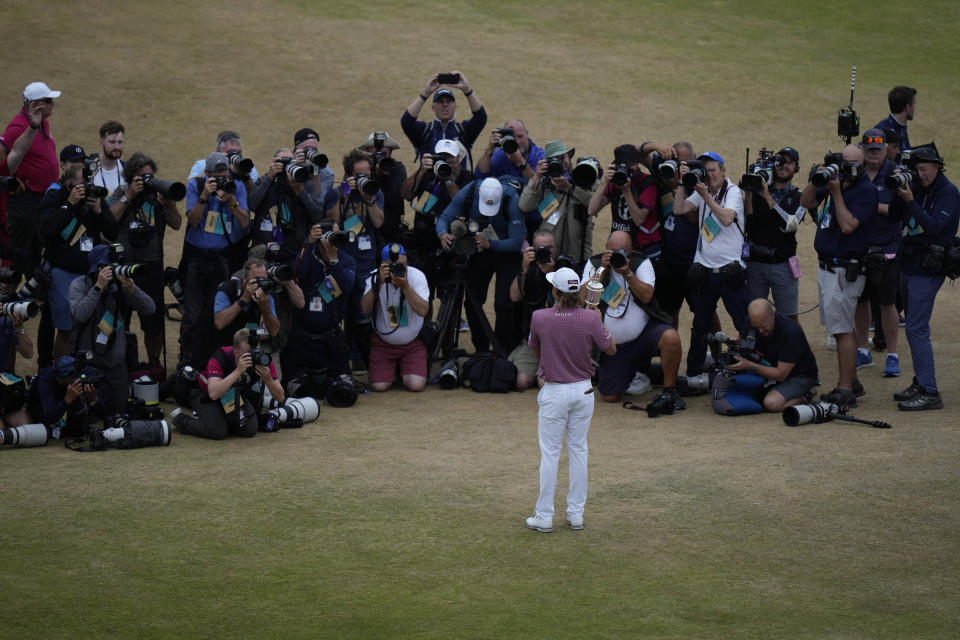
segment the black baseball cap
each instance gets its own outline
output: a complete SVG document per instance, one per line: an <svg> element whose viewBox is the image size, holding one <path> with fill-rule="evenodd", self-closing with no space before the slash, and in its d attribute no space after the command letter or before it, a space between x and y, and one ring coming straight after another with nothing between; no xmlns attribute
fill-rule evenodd
<svg viewBox="0 0 960 640"><path fill-rule="evenodd" d="M614 162L618 163L635 164L640 163L640 155L636 148L636 146L632 144L624 144L614 148Z"/></svg>
<svg viewBox="0 0 960 640"><path fill-rule="evenodd" d="M83 148L78 145L71 144L66 146L60 151L59 158L60 162L76 162L85 160L87 157Z"/></svg>
<svg viewBox="0 0 960 640"><path fill-rule="evenodd" d="M298 145L304 141L313 138L319 140L319 136L317 132L310 128L303 128L294 133L294 146Z"/></svg>

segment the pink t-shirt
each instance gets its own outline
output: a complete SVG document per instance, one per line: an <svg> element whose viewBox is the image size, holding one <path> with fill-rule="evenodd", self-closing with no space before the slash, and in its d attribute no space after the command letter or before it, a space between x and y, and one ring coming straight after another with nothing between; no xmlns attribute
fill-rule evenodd
<svg viewBox="0 0 960 640"><path fill-rule="evenodd" d="M570 383L588 380L593 376L594 370L591 360L593 346L603 350L607 349L612 340L596 311L583 308L563 309L556 307L538 310L532 314L528 344L531 348L540 350L540 359L538 375L548 382L561 383Z"/></svg>

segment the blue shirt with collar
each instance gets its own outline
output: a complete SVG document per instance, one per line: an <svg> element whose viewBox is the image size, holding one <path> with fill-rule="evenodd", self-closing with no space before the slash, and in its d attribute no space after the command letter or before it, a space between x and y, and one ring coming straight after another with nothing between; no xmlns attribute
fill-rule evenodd
<svg viewBox="0 0 960 640"><path fill-rule="evenodd" d="M819 255L828 258L861 258L865 256L869 245L865 226L876 213L878 202L878 195L874 184L867 178L866 174L862 174L853 184L842 188L841 195L848 210L860 223L852 233L847 234L843 232L836 218L835 204L831 196L825 207L820 210L814 244L816 250ZM818 203L823 201L827 196L829 189L825 186L817 188L816 193Z"/></svg>
<svg viewBox="0 0 960 640"><path fill-rule="evenodd" d="M496 233L498 239L489 241L494 252L508 253L518 253L526 235L524 218L519 208L519 195L514 188L504 184L499 213L489 217L480 213L478 191L481 181L478 180L460 190L436 221L436 231L438 236L449 232L450 223L455 219L465 216L479 222L487 221ZM467 210L467 199L471 201Z"/></svg>
<svg viewBox="0 0 960 640"><path fill-rule="evenodd" d="M487 173L482 173L477 167L474 172L478 178L508 176L515 177L525 184L527 180L522 170L517 168L507 156L500 147L493 151L490 163L490 171ZM526 162L534 171L540 160L545 158L545 154L544 149L539 147L530 139L530 146L527 154L525 158Z"/></svg>
<svg viewBox="0 0 960 640"><path fill-rule="evenodd" d="M405 110L401 118L402 129L415 150L417 160L424 152L432 153L438 140L445 139L458 140L459 136L456 125L456 119L451 119L445 126L435 117L430 137L421 148L421 141L428 125L425 121L418 120ZM485 127L487 120L487 113L482 105L478 110L472 113L472 117L461 122L464 138L461 142L469 149Z"/></svg>
<svg viewBox="0 0 960 640"><path fill-rule="evenodd" d="M237 242L248 234L249 229L241 227L234 217L230 207L215 196L210 196L199 224L195 227L189 224L185 236L185 241L197 248L218 250L227 248L229 244ZM186 192L186 210L190 211L198 203L200 190L197 178L188 180ZM246 191L242 182L235 181L236 189L235 195L240 209L248 210ZM205 225L209 212L216 212L219 217L217 232L213 233L205 231Z"/></svg>
<svg viewBox="0 0 960 640"><path fill-rule="evenodd" d="M907 128L907 124L902 124L890 113L886 118L877 123L873 128L877 128L882 130L886 128L894 130L898 135L900 140L898 146L901 152L911 148L908 136Z"/></svg>
<svg viewBox="0 0 960 640"><path fill-rule="evenodd" d="M877 214L872 217L866 226L868 242L871 247L882 247L884 253L895 253L900 244L902 233L902 222L899 216L893 215L888 209L888 215ZM895 165L886 159L872 182L877 190L879 204L891 205L893 194L885 185L885 178L894 171Z"/></svg>

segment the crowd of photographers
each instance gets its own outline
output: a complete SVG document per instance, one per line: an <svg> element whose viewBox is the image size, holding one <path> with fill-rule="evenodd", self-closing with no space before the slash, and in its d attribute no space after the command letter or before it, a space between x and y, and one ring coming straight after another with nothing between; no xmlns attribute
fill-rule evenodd
<svg viewBox="0 0 960 640"><path fill-rule="evenodd" d="M934 143L911 148L905 128L916 107L916 90L898 86L889 93L890 116L843 149L813 164L803 189L793 183L802 165L796 148L763 149L737 183L720 153L696 153L690 142L620 144L607 162L581 155L557 138L538 147L521 119L510 119L476 146L487 125L487 112L462 72L434 74L401 117L401 127L417 156L411 172L391 154L402 146L385 131L375 131L342 155L341 167L321 152L319 132L303 127L258 170L235 131L220 131L210 154L194 163L185 178L139 151L124 161L124 126L114 120L101 125L97 154L72 143L57 149L49 125L58 92L37 81L24 89L22 108L0 136L3 253L0 346L5 357L2 413L6 424L42 423L59 435L80 435L92 420L155 418L158 397L177 397L176 427L199 437L249 436L273 422L263 417L295 394L349 406L360 391L355 376L367 373L370 389L383 392L396 383L414 392L425 389L433 362L444 362L441 384L470 376L456 366L462 331L469 330L473 351L490 356L519 390L538 384L538 363L526 341L532 313L556 302L546 275L566 269L576 274L586 306L597 310L618 347L614 355L597 354L597 382L602 400L613 402L657 384L664 388L647 407L651 416L683 409L685 395L708 390L718 371L731 380L724 411L738 413L734 380L753 372L762 382L750 394L762 409L777 411L812 398L820 373L797 319L800 272L795 231L808 215L815 219L820 318L838 359L838 381L823 400L849 407L865 392L856 371L872 364L870 324L875 323L872 347L887 348L883 376L899 376L898 321L903 316L915 374L912 385L895 396L904 411L941 408L928 327L936 294L946 275L956 277L960 199ZM180 320L179 351L166 371L166 316ZM678 319L685 302L693 314L684 370ZM15 360L34 356L40 373L27 392ZM164 237L185 224L181 255L164 255ZM594 220L609 214L611 233L594 253ZM739 339L728 340L716 313L722 299ZM39 314L36 347L27 336L23 322ZM138 397L137 384L164 380L163 388ZM482 310L493 279L494 325ZM458 121L458 91L471 115ZM139 315L140 336L130 328L133 310ZM429 102L434 118L418 119ZM165 286L177 303L165 304Z"/></svg>

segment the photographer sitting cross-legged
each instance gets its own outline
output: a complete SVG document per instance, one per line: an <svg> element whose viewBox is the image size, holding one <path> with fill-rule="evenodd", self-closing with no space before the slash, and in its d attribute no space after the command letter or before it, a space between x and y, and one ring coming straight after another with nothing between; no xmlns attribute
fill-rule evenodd
<svg viewBox="0 0 960 640"><path fill-rule="evenodd" d="M767 299L759 298L752 301L748 308L749 323L757 330L756 349L766 363L754 363L736 354L734 363L726 366L734 372L751 371L768 380L776 381L776 385L767 390L763 400L764 409L771 412L780 412L789 407L804 401L807 395L818 383L818 369L814 355L799 324L786 314L775 311L773 306Z"/></svg>
<svg viewBox="0 0 960 640"><path fill-rule="evenodd" d="M73 352L90 351L93 357L89 364L102 373L108 386L107 399L107 409L111 414L125 409L129 393L129 381L126 360L127 328L123 318L128 317L131 309L145 316L155 312L155 305L150 296L137 286L132 279L117 272L116 255L111 256L111 247L99 244L89 254L89 271L87 275L76 278L70 286L69 297L71 314L75 327L73 335Z"/></svg>
<svg viewBox="0 0 960 640"><path fill-rule="evenodd" d="M273 399L281 403L286 398L272 361L269 365L255 364L254 358L259 359L263 354L253 351L250 344L251 332L247 329L240 329L234 334L232 347L218 347L209 360L205 371L197 377L198 387L191 392L191 406L196 414L195 418L186 413L180 413L174 417L174 423L181 432L200 437L219 440L231 435L251 437L257 433L259 423L256 409L258 401L252 388L257 379L263 382Z"/></svg>
<svg viewBox="0 0 960 640"><path fill-rule="evenodd" d="M427 349L419 335L425 317L429 311L429 289L425 275L414 267L408 266L404 248L399 243L392 243L382 248L381 261L377 273L367 279L365 292L361 300L361 307L365 313L372 313L374 334L371 343L369 381L373 391L387 391L394 381L398 364L404 386L411 391L422 391L427 383Z"/></svg>
<svg viewBox="0 0 960 640"><path fill-rule="evenodd" d="M655 283L655 272L648 258L633 251L630 236L626 231L613 231L607 240L605 253L592 257L586 266L581 277L581 292L600 266L606 270L601 280L604 290L599 306L605 327L616 340L618 347L615 355L600 355L598 389L604 402L617 402L628 388L638 369L648 369L651 358L659 355L663 372L663 399L671 404L673 410L685 409L685 404L676 387L677 376L682 354L682 348L679 334L669 323L670 317L652 302Z"/></svg>

